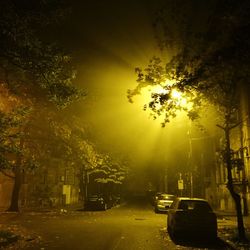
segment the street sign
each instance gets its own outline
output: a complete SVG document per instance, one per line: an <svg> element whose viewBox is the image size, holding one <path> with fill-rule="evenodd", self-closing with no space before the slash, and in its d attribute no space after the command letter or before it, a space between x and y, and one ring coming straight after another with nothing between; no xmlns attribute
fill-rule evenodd
<svg viewBox="0 0 250 250"><path fill-rule="evenodd" d="M179 180L178 181L178 188L179 190L183 190L184 189L183 180L181 179Z"/></svg>

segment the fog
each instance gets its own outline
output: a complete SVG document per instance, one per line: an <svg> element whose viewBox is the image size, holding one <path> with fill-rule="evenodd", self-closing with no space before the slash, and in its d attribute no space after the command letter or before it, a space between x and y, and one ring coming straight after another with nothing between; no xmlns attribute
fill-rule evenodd
<svg viewBox="0 0 250 250"><path fill-rule="evenodd" d="M150 173L165 166L173 168L184 167L190 150L190 136L199 137L210 135L202 133L182 114L162 129L160 119L153 120L147 111L143 111L144 96L135 96L133 104L129 103L126 95L127 89L133 89L136 85L135 67L145 67L152 56L166 56L161 53L156 42L152 25L153 15L157 7L157 1L153 3L142 1L127 1L115 2L109 1L104 3L97 3L91 2L75 6L74 19L68 25L68 42L77 48L78 71L77 84L86 91L87 96L76 108L80 119L91 128L91 138L100 149L115 155L120 155L129 159L132 169L146 170ZM192 135L189 134L192 127Z"/></svg>

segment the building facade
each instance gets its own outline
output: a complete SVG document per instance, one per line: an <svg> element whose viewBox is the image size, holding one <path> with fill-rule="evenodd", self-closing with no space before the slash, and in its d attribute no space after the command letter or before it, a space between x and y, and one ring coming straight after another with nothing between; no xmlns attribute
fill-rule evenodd
<svg viewBox="0 0 250 250"><path fill-rule="evenodd" d="M231 150L232 170L233 181L234 187L236 192L240 194L242 198L242 209L243 214L247 215L250 204L250 191L249 187L250 171L250 163L249 159L250 147L250 95L247 86L242 86L240 92L240 107L237 119L239 125L230 130L230 144ZM214 202L214 206L219 210L235 212L235 205L233 200L227 188L227 171L223 157L222 151L224 146L224 136L223 134L215 140L216 145L215 160L215 175L211 171L210 176L211 182L209 186L206 190L206 198L209 199L211 193L213 193L215 197L216 202Z"/></svg>

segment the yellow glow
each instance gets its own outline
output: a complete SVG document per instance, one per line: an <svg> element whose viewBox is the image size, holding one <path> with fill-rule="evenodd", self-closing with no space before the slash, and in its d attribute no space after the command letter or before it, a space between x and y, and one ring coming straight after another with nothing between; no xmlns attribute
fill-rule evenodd
<svg viewBox="0 0 250 250"><path fill-rule="evenodd" d="M119 29L118 37L122 40L115 41L112 36L107 39L99 39L95 45L102 54L93 53L87 59L89 63L82 65L82 70L79 71L78 80L85 89L87 81L88 96L82 105L81 114L82 124L88 124L92 127L99 144L105 151L109 151L113 153L124 152L125 156L132 159L132 166L136 168L148 165L152 157L159 159L166 159L168 154L167 148L173 148L173 143L171 137L176 143L176 136L181 134L183 124L184 115L176 117L168 126L168 129L162 129L160 124L165 119L163 115L154 120L149 115L149 110L145 112L142 107L151 100L151 95L155 89L157 93L166 93L162 87L168 85L164 82L160 83L163 86L148 87L142 90L142 94L134 97L134 104L129 103L126 96L127 89L134 89L137 77L134 73L134 65L147 65L149 55L162 55L153 49L156 48L154 39L150 40L154 35L150 33L151 29L146 33L139 24L139 28L134 35L128 36L124 29ZM124 41L129 43L131 38L131 47L123 46ZM144 36L139 34L149 34L146 42ZM164 154L164 158L159 156ZM132 40L135 36L136 40Z"/></svg>
<svg viewBox="0 0 250 250"><path fill-rule="evenodd" d="M176 106L180 108L180 110L177 110L178 116L183 116L186 114L185 113L182 109L186 110L190 110L192 107L192 102L190 102L188 97L183 93L175 88L173 87L174 83L171 81L167 81L165 82L154 86L146 87L141 90L141 95L135 98L138 100L136 101L142 103L142 106L149 103L152 99L152 93L163 94L170 94L171 98L175 103ZM163 122L165 118L165 116L163 113L158 116L158 120L159 122ZM156 109L161 108L161 104L157 103L155 103L155 105Z"/></svg>
<svg viewBox="0 0 250 250"><path fill-rule="evenodd" d="M172 98L176 99L180 99L183 98L182 95L182 93L181 93L175 89L173 89L171 93Z"/></svg>
<svg viewBox="0 0 250 250"><path fill-rule="evenodd" d="M158 86L154 86L151 90L152 93L165 94L169 92L160 85L156 85Z"/></svg>
<svg viewBox="0 0 250 250"><path fill-rule="evenodd" d="M187 99L184 95L184 94L179 91L175 89L174 88L171 92L171 97L177 101L178 105L182 107L183 108L190 108L191 106L190 102L189 104L187 100Z"/></svg>

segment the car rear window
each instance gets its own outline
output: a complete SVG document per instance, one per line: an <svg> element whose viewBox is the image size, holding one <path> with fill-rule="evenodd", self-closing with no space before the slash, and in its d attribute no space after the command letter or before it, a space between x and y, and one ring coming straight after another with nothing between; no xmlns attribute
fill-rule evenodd
<svg viewBox="0 0 250 250"><path fill-rule="evenodd" d="M205 213L205 211L209 212L207 211L212 211L212 210L209 204L205 201L201 201L187 200L182 200L181 202L180 200L179 207L177 208L187 210L204 211Z"/></svg>
<svg viewBox="0 0 250 250"><path fill-rule="evenodd" d="M176 196L172 195L160 195L158 199L161 200L174 200L174 197Z"/></svg>

